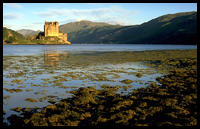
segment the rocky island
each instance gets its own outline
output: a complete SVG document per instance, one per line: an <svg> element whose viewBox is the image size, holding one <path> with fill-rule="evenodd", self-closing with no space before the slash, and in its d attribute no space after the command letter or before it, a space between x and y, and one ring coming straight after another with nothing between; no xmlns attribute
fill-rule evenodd
<svg viewBox="0 0 200 129"><path fill-rule="evenodd" d="M45 20L44 31L45 32L40 32L36 35L28 38L26 40L23 36L16 32L11 30L4 27L3 30L4 33L3 44L13 44L18 45L16 44L25 45L29 45L40 44L44 45L48 44L53 45L65 44L69 45L72 43L67 40L67 33L63 33L59 31L59 23L57 21L53 22L46 22ZM21 38L18 38L19 37Z"/></svg>

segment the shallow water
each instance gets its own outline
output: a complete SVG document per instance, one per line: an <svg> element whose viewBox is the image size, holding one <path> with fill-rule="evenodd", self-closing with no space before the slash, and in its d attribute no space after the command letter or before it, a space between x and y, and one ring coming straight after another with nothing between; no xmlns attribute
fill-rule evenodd
<svg viewBox="0 0 200 129"><path fill-rule="evenodd" d="M131 53L126 53L129 52L151 50L176 49L194 49L198 47L194 45L174 45L176 46L168 45L96 45L92 44L86 45L87 44L77 45L78 44L69 46L61 45L11 45L3 46L3 96L9 96L11 97L3 100L3 108L6 112L5 118L12 114L18 114L10 109L12 108L19 107L23 108L28 107L38 107L40 108L50 104L53 98L55 102L61 99L72 96L69 91L83 87L93 86L99 89L103 86L121 86L118 92L126 94L133 89L144 87L150 84L158 77L163 75L155 69L145 65L145 63L141 61L137 61L133 62L127 59ZM132 83L128 84L122 83L121 80L129 79L133 81ZM22 89L22 92L10 92L9 89ZM37 100L37 102L31 102L24 100L27 98L32 98ZM129 90L122 88L125 86L130 86ZM136 76L137 73L142 73L141 77ZM121 55L121 57L115 56L117 54ZM106 57L110 55L110 59Z"/></svg>

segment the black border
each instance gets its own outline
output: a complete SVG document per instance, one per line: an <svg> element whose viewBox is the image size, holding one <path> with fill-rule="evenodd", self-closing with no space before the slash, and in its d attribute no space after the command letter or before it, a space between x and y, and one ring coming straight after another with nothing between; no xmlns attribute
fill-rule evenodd
<svg viewBox="0 0 200 129"><path fill-rule="evenodd" d="M200 0L2 0L3 3L196 3Z"/></svg>
<svg viewBox="0 0 200 129"><path fill-rule="evenodd" d="M2 12L3 12L3 3L197 3L197 22L198 23L200 16L198 9L199 8L199 4L200 0L2 0L1 6L2 8ZM197 48L197 78L199 78L199 60L199 47L198 49L200 42L199 26L197 23L197 32L198 37ZM2 91L1 98L2 110L3 108L3 62L2 60L1 68L2 72L1 73L1 79L2 85L1 87ZM1 61L3 58L3 43L1 43L1 57L2 55ZM1 114L2 123L0 127L3 127L3 111L1 111L2 116ZM3 26L3 13L2 14L1 12L2 22L2 28ZM200 125L198 121L198 123L197 126L192 127L188 127L190 128L195 128L199 126ZM1 41L3 41L3 31L1 31L2 34ZM117 128L131 128L129 127L114 127ZM159 128L172 128L170 127L156 127ZM172 127L175 128L187 128L187 127ZM197 81L197 86L199 86L199 79ZM145 128L143 127L131 127L134 128ZM91 128L101 128L99 127L88 127ZM198 110L199 117L198 120L200 120L200 115ZM199 97L199 88L198 90L198 99ZM81 128L79 127L73 127L74 128ZM36 127L32 127L30 128L34 128ZM71 128L71 127L67 127L67 128ZM200 103L198 102L197 102L198 104ZM83 128L85 127L80 127ZM11 128L13 128L12 126ZM38 126L37 128L39 128ZM56 128L58 128L57 126Z"/></svg>

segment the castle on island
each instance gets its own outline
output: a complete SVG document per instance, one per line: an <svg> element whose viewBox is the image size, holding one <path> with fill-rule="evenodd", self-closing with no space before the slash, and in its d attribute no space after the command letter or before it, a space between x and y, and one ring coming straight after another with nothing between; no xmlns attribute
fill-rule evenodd
<svg viewBox="0 0 200 129"><path fill-rule="evenodd" d="M68 44L72 44L68 41L67 40L67 33L63 33L59 31L59 23L57 21L53 22L46 22L45 20L44 31L44 37L56 37L63 41L64 42Z"/></svg>

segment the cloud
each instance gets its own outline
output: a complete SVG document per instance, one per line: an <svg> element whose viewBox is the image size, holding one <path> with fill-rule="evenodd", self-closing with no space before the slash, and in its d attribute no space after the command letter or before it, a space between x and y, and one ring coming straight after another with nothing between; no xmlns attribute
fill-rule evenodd
<svg viewBox="0 0 200 129"><path fill-rule="evenodd" d="M35 12L35 14L45 19L49 19L52 20L64 17L63 21L70 19L87 20L99 22L107 22L112 24L116 24L120 23L125 24L129 24L130 20L129 21L130 17L136 14L136 11L130 10L125 9L119 6L112 6L103 8L85 9L49 9L45 11L41 12Z"/></svg>
<svg viewBox="0 0 200 129"><path fill-rule="evenodd" d="M10 29L14 26L13 25L9 25L7 24L2 26L5 27L9 29Z"/></svg>
<svg viewBox="0 0 200 129"><path fill-rule="evenodd" d="M7 20L11 20L18 19L22 17L22 15L17 13L7 13L3 15L3 19Z"/></svg>
<svg viewBox="0 0 200 129"><path fill-rule="evenodd" d="M15 8L22 8L23 6L19 4L15 3L3 3L3 7L4 6Z"/></svg>

